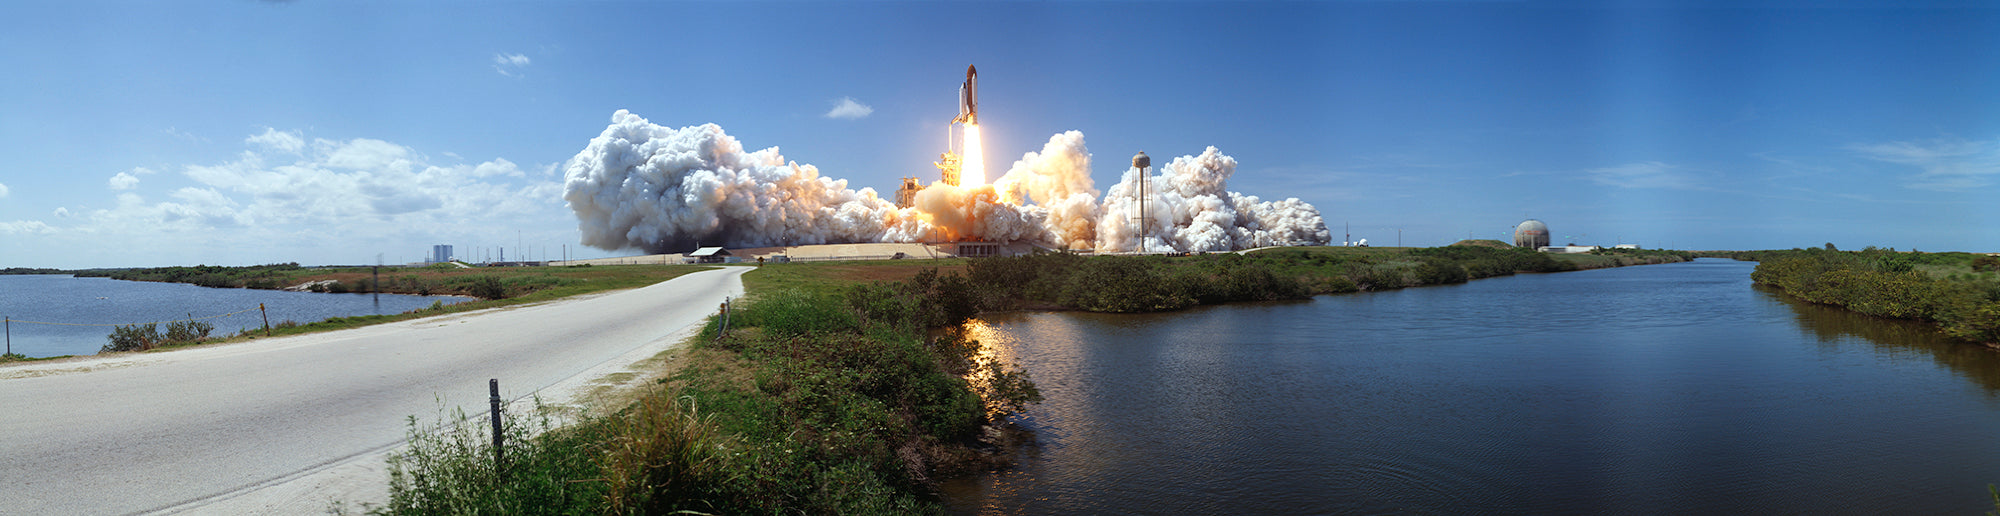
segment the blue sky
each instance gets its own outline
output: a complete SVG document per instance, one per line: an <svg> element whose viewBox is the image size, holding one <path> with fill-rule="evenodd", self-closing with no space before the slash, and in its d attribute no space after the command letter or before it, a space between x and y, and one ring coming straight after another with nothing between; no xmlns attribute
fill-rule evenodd
<svg viewBox="0 0 2000 516"><path fill-rule="evenodd" d="M716 123L752 149L779 146L788 159L887 193L904 174L931 177L965 64L977 64L989 169L1000 169L1060 131L1081 130L1095 156L1097 185L1107 187L1137 150L1162 161L1215 146L1241 163L1230 189L1270 199L1298 197L1317 206L1339 241L1343 225L1375 244L1442 245L1468 237L1499 238L1524 217L1546 220L1557 240L1701 249L1881 247L2000 252L2000 9L1955 7L1717 8L1710 4L1654 4L1626 7L1535 2L1114 3L304 2L5 3L0 14L0 267L79 267L270 263L342 264L419 261L432 243L454 244L462 257L496 245L540 255L621 255L579 246L575 219L561 201L561 168L623 108L670 127ZM869 107L865 116L827 117L844 98Z"/></svg>

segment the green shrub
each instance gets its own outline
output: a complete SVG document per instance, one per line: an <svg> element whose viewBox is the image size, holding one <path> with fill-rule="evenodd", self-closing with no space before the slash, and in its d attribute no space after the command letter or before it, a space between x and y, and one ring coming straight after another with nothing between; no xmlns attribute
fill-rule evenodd
<svg viewBox="0 0 2000 516"><path fill-rule="evenodd" d="M169 323L164 339L169 343L178 344L193 343L208 337L214 328L213 324L204 321L189 320L185 321L177 321Z"/></svg>
<svg viewBox="0 0 2000 516"><path fill-rule="evenodd" d="M504 299L508 297L508 290L499 278L489 275L481 275L473 278L468 291L472 296L492 300Z"/></svg>
<svg viewBox="0 0 2000 516"><path fill-rule="evenodd" d="M100 349L99 353L150 350L162 343L164 339L157 330L157 325L152 323L141 325L117 326L108 337L109 342Z"/></svg>

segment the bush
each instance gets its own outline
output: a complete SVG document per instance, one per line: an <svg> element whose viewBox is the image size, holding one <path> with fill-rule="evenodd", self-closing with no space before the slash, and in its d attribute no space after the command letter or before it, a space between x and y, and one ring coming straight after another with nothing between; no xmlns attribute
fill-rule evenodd
<svg viewBox="0 0 2000 516"><path fill-rule="evenodd" d="M108 336L109 342L100 349L100 353L150 350L162 342L164 338L157 332L157 325L153 323L115 327L112 333Z"/></svg>
<svg viewBox="0 0 2000 516"><path fill-rule="evenodd" d="M109 343L100 348L100 353L150 350L162 346L191 344L207 338L214 328L213 324L202 321L188 320L169 322L166 334L160 333L156 322L142 325L117 326L107 338Z"/></svg>
<svg viewBox="0 0 2000 516"><path fill-rule="evenodd" d="M1974 272L1979 272L2000 271L2000 257L1988 255L1982 255L1973 258L1970 267Z"/></svg>
<svg viewBox="0 0 2000 516"><path fill-rule="evenodd" d="M495 300L508 298L508 290L498 277L487 275L482 275L473 278L469 290L471 295L481 298Z"/></svg>
<svg viewBox="0 0 2000 516"><path fill-rule="evenodd" d="M190 320L170 322L164 339L169 343L178 344L193 343L208 337L214 328L213 324L203 321Z"/></svg>

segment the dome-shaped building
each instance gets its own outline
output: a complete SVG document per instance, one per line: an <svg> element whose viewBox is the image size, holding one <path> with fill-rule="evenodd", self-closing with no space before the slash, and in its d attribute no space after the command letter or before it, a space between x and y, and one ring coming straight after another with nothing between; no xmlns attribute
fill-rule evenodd
<svg viewBox="0 0 2000 516"><path fill-rule="evenodd" d="M1550 245L1550 233L1547 226L1539 220L1530 219L1518 224L1514 234L1514 246L1536 249Z"/></svg>

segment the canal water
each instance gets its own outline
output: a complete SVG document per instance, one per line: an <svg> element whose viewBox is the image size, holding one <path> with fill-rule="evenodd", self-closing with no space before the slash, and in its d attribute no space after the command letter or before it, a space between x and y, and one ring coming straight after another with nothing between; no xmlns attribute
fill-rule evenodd
<svg viewBox="0 0 2000 516"><path fill-rule="evenodd" d="M1018 419L1038 436L1011 468L943 485L947 505L962 514L1685 513L1842 513L1975 514L1995 508L1986 486L2000 482L2000 352L1943 338L1927 327L1798 303L1750 284L1753 263L1701 258L1696 262L1487 279L1462 285L1319 297L1309 301L1222 306L1169 314L1014 313L988 316L976 325L988 352L1017 362L1031 373L1047 400Z"/></svg>
<svg viewBox="0 0 2000 516"><path fill-rule="evenodd" d="M273 326L287 320L306 324L334 317L399 313L430 306L434 301L452 305L472 298L453 296L380 295L379 302L373 294L336 294L266 290L209 288L185 284L125 281L102 278L80 278L64 275L0 275L0 315L15 320L7 326L12 352L31 357L94 354L107 343L113 325L202 318L214 325L213 336L228 335L247 328L261 328L264 320L257 307L263 303ZM161 324L157 329L164 333L167 325Z"/></svg>

